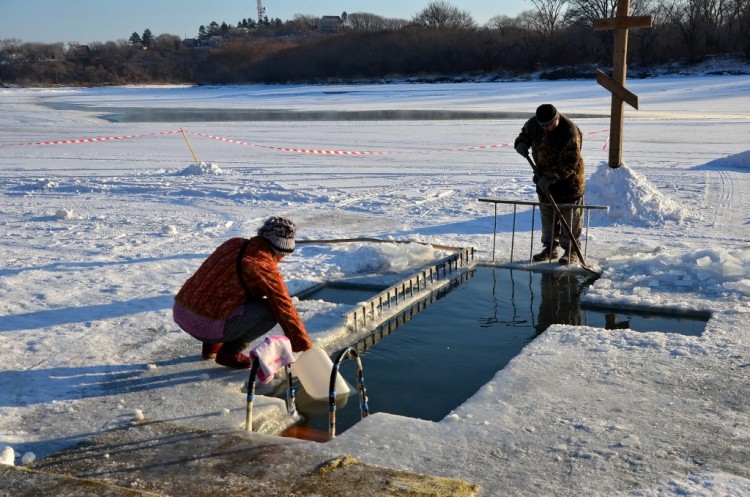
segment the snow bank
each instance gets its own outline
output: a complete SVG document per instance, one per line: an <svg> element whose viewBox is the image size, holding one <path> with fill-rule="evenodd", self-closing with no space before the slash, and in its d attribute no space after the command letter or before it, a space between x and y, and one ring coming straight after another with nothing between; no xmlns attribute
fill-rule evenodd
<svg viewBox="0 0 750 497"><path fill-rule="evenodd" d="M709 249L687 252L678 252L660 246L655 252L612 257L607 260L608 267L585 295L585 300L603 302L615 300L631 305L650 307L656 304L655 293L665 293L681 303L678 307L686 308L682 298L673 297L675 293L698 293L714 298L735 299L741 307L743 299L750 296L750 249L733 250Z"/></svg>
<svg viewBox="0 0 750 497"><path fill-rule="evenodd" d="M737 154L731 155L727 157L714 160L705 164L702 168L713 169L713 168L724 169L750 169L750 150Z"/></svg>
<svg viewBox="0 0 750 497"><path fill-rule="evenodd" d="M186 176L193 175L225 174L227 173L222 169L215 163L209 163L202 161L199 163L190 165L186 168L178 173L178 175Z"/></svg>
<svg viewBox="0 0 750 497"><path fill-rule="evenodd" d="M379 273L396 273L411 268L415 268L433 261L441 256L441 252L428 245L417 243L389 243L356 242L340 246L341 260L340 270L346 274Z"/></svg>
<svg viewBox="0 0 750 497"><path fill-rule="evenodd" d="M625 165L616 169L610 168L606 162L601 162L596 170L587 181L586 194L586 204L610 205L609 214L598 211L593 211L591 216L592 222L606 220L610 222L632 225L656 227L668 223L681 223L688 219L696 217L676 202L663 194L642 175Z"/></svg>
<svg viewBox="0 0 750 497"><path fill-rule="evenodd" d="M11 447L6 445L0 453L0 464L4 465L15 466L15 450Z"/></svg>
<svg viewBox="0 0 750 497"><path fill-rule="evenodd" d="M72 210L73 209L62 208L57 210L55 214L55 218L59 220L70 220L74 218L74 214Z"/></svg>

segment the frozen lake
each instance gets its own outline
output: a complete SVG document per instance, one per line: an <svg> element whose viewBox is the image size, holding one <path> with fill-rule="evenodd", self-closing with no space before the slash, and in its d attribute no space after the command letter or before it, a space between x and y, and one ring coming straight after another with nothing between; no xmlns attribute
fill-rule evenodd
<svg viewBox="0 0 750 497"><path fill-rule="evenodd" d="M712 315L700 336L556 324L534 340L463 403L437 423L378 412L327 444L310 444L314 449L351 454L367 463L466 480L481 485L480 495L724 496L750 494L750 419L748 415L750 348L747 325L750 278L748 235L750 204L750 76L687 76L628 81L628 88L639 96L641 111L626 109L622 168L607 168L610 97L595 81L403 85L0 89L0 244L4 260L0 268L0 384L0 446L12 447L15 464L29 451L40 457L140 416L207 429L238 430L244 419L243 372L231 371L199 358L200 345L178 329L171 318L172 296L215 246L231 236L250 236L268 215L285 215L297 221L300 238L310 240L372 237L456 247L473 246L480 261L492 258L493 212L478 198L535 199L528 164L510 147L524 120L541 103L550 102L576 119L584 134L588 203L611 206L608 215L594 222L586 255L601 266L604 274L581 296L584 304L646 305ZM300 244L281 267L292 294L333 279L364 275L406 273L446 254L423 244ZM153 109L290 112L385 112L393 110L463 113L502 113L510 118L445 120L112 122L99 117L127 109ZM327 348L347 333L340 318L351 306L320 301L299 301L300 313L316 346ZM496 252L498 259L510 253L509 228L503 228ZM517 226L516 244L528 243L529 225Z"/></svg>

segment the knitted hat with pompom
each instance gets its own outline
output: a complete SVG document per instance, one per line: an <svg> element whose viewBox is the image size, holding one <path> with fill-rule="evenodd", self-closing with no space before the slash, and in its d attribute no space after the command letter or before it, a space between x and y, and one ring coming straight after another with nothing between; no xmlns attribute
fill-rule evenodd
<svg viewBox="0 0 750 497"><path fill-rule="evenodd" d="M294 252L295 244L296 227L293 221L286 218L273 216L267 219L261 228L259 228L257 234L267 240L277 252L288 254Z"/></svg>

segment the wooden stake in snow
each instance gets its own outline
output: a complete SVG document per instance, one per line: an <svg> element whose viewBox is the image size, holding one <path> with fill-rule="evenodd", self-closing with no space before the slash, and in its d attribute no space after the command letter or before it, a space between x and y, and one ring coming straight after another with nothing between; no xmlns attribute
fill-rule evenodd
<svg viewBox="0 0 750 497"><path fill-rule="evenodd" d="M184 130L184 129L180 128L182 135L185 140L192 155L196 164L196 165L200 165L200 162L197 157L188 139Z"/></svg>

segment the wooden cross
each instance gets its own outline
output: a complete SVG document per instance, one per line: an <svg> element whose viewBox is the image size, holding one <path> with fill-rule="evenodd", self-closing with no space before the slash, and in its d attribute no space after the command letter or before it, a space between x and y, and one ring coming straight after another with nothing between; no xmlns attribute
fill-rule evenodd
<svg viewBox="0 0 750 497"><path fill-rule="evenodd" d="M594 20L593 25L594 30L615 29L613 64L613 78L609 76L600 70L597 70L597 82L612 93L610 133L610 143L609 164L610 168L619 168L622 164L622 134L624 123L624 102L638 110L638 97L626 89L628 28L652 27L652 16L629 16L630 8L630 0L618 0L616 16L614 18Z"/></svg>

